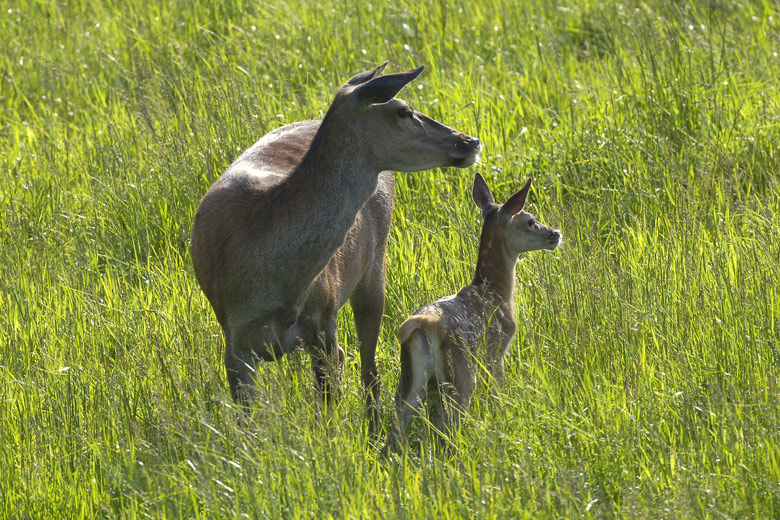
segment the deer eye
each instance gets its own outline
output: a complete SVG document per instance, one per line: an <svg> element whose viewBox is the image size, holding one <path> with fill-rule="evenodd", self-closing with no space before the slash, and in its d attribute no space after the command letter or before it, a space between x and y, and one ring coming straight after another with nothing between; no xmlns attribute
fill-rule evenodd
<svg viewBox="0 0 780 520"><path fill-rule="evenodd" d="M406 107L405 108L401 108L398 112L398 116L401 118L409 118L413 115L413 111L410 108Z"/></svg>
<svg viewBox="0 0 780 520"><path fill-rule="evenodd" d="M534 219L530 219L528 223L529 227L533 227L535 223L535 220Z"/></svg>

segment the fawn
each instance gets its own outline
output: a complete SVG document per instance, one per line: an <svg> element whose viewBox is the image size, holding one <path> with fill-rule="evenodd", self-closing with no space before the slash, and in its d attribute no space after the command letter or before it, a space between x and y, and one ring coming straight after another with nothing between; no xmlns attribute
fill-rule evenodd
<svg viewBox="0 0 780 520"><path fill-rule="evenodd" d="M473 199L482 212L484 221L481 236L476 270L472 283L453 295L421 307L400 326L397 334L401 344L401 372L395 400L396 421L381 455L386 456L406 431L415 412L429 393L428 406L434 426L441 432L457 427L471 399L477 376L477 359L484 359L485 366L500 384L504 377L504 358L517 329L514 306L515 272L519 252L555 248L560 244L561 232L540 223L530 214L523 210L531 183L531 179L503 205L495 204L490 188L478 172L474 180Z"/></svg>

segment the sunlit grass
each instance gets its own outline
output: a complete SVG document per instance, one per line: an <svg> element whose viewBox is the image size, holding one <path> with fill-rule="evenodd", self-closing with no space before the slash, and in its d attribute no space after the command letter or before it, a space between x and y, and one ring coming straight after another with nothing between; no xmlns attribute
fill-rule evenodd
<svg viewBox="0 0 780 520"><path fill-rule="evenodd" d="M0 517L301 517L334 518L777 517L780 497L780 353L780 233L779 12L771 2L544 3L546 2L229 2L207 3L20 2L0 8L0 469ZM340 338L347 351L344 396L332 414L320 413L306 356L295 355L259 372L259 402L250 420L241 423L226 388L219 328L195 281L187 251L192 218L199 199L235 156L267 131L292 121L321 117L338 85L351 75L387 60L393 72L424 63L426 71L402 96L421 110L484 141L483 161L477 168L397 175L398 194L388 253L387 306L379 351L384 423L389 425L399 365L395 328L418 306L451 293L472 279L480 217L469 196L474 169L480 169L499 200L533 176L531 211L564 232L562 249L525 255L518 266L518 330L503 388L484 381L455 440L457 456L439 453L418 421L408 455L380 463L376 441L366 434L355 336L349 309L342 311Z"/></svg>

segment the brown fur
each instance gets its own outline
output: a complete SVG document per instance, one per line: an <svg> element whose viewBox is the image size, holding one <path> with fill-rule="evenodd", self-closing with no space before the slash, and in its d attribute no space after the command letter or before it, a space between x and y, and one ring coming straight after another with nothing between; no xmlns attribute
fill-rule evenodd
<svg viewBox="0 0 780 520"><path fill-rule="evenodd" d="M196 276L220 323L226 342L225 365L233 399L246 405L257 359L273 360L300 346L311 348L317 381L327 394L327 363L339 364L343 354L336 341L336 313L348 298L352 302L361 349L362 374L375 424L379 390L374 354L384 306L385 248L392 210L394 189L391 169L411 171L444 166L467 166L475 161L480 142L421 115L401 117L399 112L409 104L392 98L404 85L416 77L422 69L379 77L384 65L356 76L339 90L323 121L297 122L272 131L241 155L205 194L195 215L191 250Z"/></svg>

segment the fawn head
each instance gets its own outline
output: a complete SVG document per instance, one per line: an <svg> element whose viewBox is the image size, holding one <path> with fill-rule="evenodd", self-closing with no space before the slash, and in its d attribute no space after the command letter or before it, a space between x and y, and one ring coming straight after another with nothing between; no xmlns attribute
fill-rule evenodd
<svg viewBox="0 0 780 520"><path fill-rule="evenodd" d="M466 167L475 163L481 148L480 140L444 125L414 110L408 102L394 98L398 92L421 73L424 67L405 72L380 76L387 63L373 69L357 74L339 89L328 115L348 125L350 138L359 142L360 148L374 164L383 170L392 170L410 172L445 166Z"/></svg>
<svg viewBox="0 0 780 520"><path fill-rule="evenodd" d="M561 236L560 231L542 224L531 214L523 211L532 181L530 178L523 187L509 198L505 203L500 205L495 203L491 191L480 174L476 172L472 195L477 206L482 210L485 230L494 228L503 241L507 254L511 256L517 256L520 252L544 249L554 249L560 244Z"/></svg>

